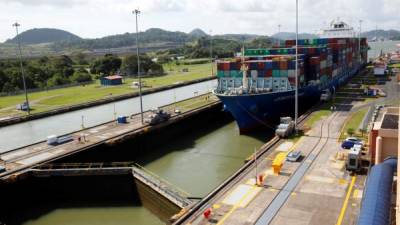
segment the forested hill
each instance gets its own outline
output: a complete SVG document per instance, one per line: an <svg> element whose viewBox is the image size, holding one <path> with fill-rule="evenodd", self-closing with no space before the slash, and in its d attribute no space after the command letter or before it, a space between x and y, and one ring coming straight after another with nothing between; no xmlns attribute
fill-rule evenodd
<svg viewBox="0 0 400 225"><path fill-rule="evenodd" d="M144 44L161 45L166 43L170 43L178 46L186 44L186 43L195 41L200 38L209 37L205 32L200 29L196 28L191 32L187 33L176 31L168 31L158 28L152 28L139 33L139 40L142 45ZM58 50L69 48L90 49L88 50L97 49L118 48L122 47L133 46L136 44L136 39L135 33L126 33L123 34L108 36L102 38L92 39L85 39L73 41L65 41L59 42L54 44L54 47ZM240 34L226 34L222 35L215 35L212 37L219 39L231 40L238 41L249 41L263 36L258 35Z"/></svg>
<svg viewBox="0 0 400 225"><path fill-rule="evenodd" d="M26 31L19 34L20 39L22 44L33 44L50 43L64 41L77 41L82 39L78 36L69 32L63 30L48 28L34 28L36 29L31 29ZM14 37L14 38L7 40L6 43L17 43L17 37Z"/></svg>

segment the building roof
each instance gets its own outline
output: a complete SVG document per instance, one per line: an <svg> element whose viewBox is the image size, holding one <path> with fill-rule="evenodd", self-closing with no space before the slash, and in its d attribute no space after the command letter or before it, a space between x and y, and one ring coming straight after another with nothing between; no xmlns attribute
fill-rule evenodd
<svg viewBox="0 0 400 225"><path fill-rule="evenodd" d="M386 114L383 119L382 123L381 128L386 129L398 129L398 125L399 115L390 114Z"/></svg>
<svg viewBox="0 0 400 225"><path fill-rule="evenodd" d="M104 77L104 79L113 80L122 79L122 76L117 75L114 75L110 76Z"/></svg>

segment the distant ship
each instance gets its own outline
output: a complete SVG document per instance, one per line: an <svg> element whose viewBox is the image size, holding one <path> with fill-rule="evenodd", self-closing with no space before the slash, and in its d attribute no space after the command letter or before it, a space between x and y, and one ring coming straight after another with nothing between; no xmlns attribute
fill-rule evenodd
<svg viewBox="0 0 400 225"><path fill-rule="evenodd" d="M342 21L333 21L328 29L324 29L319 39L304 39L298 40L298 61L295 60L295 40L286 40L283 46L267 49L243 49L241 55L230 61L217 61L218 86L212 91L223 102L225 109L231 113L235 119L241 133L250 131L257 127L268 125L268 121L283 115L287 115L294 111L295 81L297 75L299 88L299 105L318 101L322 91L328 89L332 91L358 72L367 62L367 55L368 47L366 38L355 38L355 31ZM298 74L295 73L296 62L298 66Z"/></svg>

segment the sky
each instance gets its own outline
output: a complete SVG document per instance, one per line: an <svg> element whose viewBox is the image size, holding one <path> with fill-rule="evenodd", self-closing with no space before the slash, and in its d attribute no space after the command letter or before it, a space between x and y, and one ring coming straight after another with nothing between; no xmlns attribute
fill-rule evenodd
<svg viewBox="0 0 400 225"><path fill-rule="evenodd" d="M195 28L199 28L208 33L216 34L237 33L242 33L266 35L272 35L278 31L278 25L281 24L281 31L295 32L295 0L0 0L0 43L15 36L15 30L11 25L17 21L21 24L20 30L23 31L34 28L56 28L66 30L84 38L94 38L129 32L135 32L135 18L131 11L137 7L141 12L139 19L139 27L141 31L155 27L173 31L189 32ZM338 18L350 24L358 30L359 26L359 20L363 21L362 30L372 30L378 25L379 29L400 29L400 0L299 0L299 32L313 33L325 26L332 20Z"/></svg>

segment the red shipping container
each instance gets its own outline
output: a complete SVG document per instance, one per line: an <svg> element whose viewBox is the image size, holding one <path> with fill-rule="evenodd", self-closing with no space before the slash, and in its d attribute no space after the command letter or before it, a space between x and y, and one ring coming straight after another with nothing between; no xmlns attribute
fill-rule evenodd
<svg viewBox="0 0 400 225"><path fill-rule="evenodd" d="M222 70L225 71L229 71L230 69L230 62L223 62L222 65Z"/></svg>
<svg viewBox="0 0 400 225"><path fill-rule="evenodd" d="M268 70L266 71L265 72L265 77L272 77L272 70Z"/></svg>
<svg viewBox="0 0 400 225"><path fill-rule="evenodd" d="M279 63L280 69L283 70L287 70L288 68L288 64L286 60L281 60Z"/></svg>
<svg viewBox="0 0 400 225"><path fill-rule="evenodd" d="M313 65L319 65L320 63L320 58L318 57L311 57L310 60L310 64Z"/></svg>
<svg viewBox="0 0 400 225"><path fill-rule="evenodd" d="M258 65L257 66L258 70L264 70L265 63L263 62L259 62L257 63Z"/></svg>
<svg viewBox="0 0 400 225"><path fill-rule="evenodd" d="M310 48L309 47L308 52L313 55L314 53L315 55L315 48Z"/></svg>
<svg viewBox="0 0 400 225"><path fill-rule="evenodd" d="M329 44L337 43L337 40L334 38L329 38L328 41Z"/></svg>
<svg viewBox="0 0 400 225"><path fill-rule="evenodd" d="M286 40L285 43L285 45L290 47L295 45L295 43L296 45L295 40Z"/></svg>

